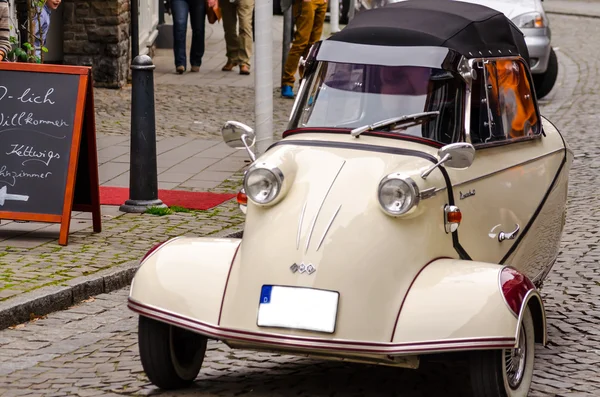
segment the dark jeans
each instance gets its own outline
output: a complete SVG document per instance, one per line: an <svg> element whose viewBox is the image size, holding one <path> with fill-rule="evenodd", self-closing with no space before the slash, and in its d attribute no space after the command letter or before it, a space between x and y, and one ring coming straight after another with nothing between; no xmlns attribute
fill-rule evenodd
<svg viewBox="0 0 600 397"><path fill-rule="evenodd" d="M205 0L172 0L173 29L174 41L174 50L175 66L186 66L186 38L188 14L189 12L192 31L192 40L190 54L190 62L192 66L201 66L203 56L205 49Z"/></svg>

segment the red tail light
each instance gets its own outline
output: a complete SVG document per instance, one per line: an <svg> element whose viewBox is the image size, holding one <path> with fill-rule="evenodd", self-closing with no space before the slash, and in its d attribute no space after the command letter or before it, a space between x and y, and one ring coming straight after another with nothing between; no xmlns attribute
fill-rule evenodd
<svg viewBox="0 0 600 397"><path fill-rule="evenodd" d="M501 271L500 278L500 283L505 301L514 314L518 316L524 299L527 293L535 287L531 281L525 276L514 269L507 267Z"/></svg>

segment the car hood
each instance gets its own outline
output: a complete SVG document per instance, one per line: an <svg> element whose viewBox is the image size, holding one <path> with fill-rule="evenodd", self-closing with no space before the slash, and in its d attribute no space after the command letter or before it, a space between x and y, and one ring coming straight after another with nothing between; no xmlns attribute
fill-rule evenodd
<svg viewBox="0 0 600 397"><path fill-rule="evenodd" d="M510 19L529 12L536 12L534 11L543 12L542 8L538 4L536 0L460 0L466 2L483 5L501 12ZM390 3L400 2L405 0L391 0Z"/></svg>
<svg viewBox="0 0 600 397"><path fill-rule="evenodd" d="M511 0L507 1L499 0L460 0L466 2L478 4L494 9L501 12L510 19L514 18L520 15L531 12L539 11L536 6L536 2L532 0Z"/></svg>
<svg viewBox="0 0 600 397"><path fill-rule="evenodd" d="M434 171L426 181L417 176L433 163L418 155L418 151L389 153L367 150L364 144L347 145L342 142L317 142L303 141L303 146L290 143L272 149L258 160L278 165L286 178L294 178L293 183L281 201L269 207L258 207L249 201L243 241L232 267L222 309L221 326L255 332L270 332L269 328L261 328L255 323L262 285L280 285L337 291L341 295L335 334L324 334L285 329L272 332L351 340L390 341L401 304L418 272L432 259L440 257L455 257L451 235L445 233L443 223L443 208L447 198L446 190L418 204L416 212L406 217L394 218L383 212L378 203L378 185L382 178L391 172L399 172L412 178L422 189L446 186L440 171ZM312 265L316 270L311 273L291 270L293 265ZM360 142L369 142L369 137L361 136ZM380 145L372 145L381 150L390 149Z"/></svg>

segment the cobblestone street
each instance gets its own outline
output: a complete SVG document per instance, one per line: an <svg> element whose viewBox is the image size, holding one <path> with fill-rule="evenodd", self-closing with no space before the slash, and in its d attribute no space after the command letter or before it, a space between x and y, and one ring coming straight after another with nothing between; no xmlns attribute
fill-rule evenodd
<svg viewBox="0 0 600 397"><path fill-rule="evenodd" d="M441 362L423 362L419 371L359 364L353 364L230 349L221 343L210 342L206 360L193 389L175 393L163 393L149 383L140 364L137 345L137 316L126 308L127 292L126 288L111 293L97 296L67 310L0 331L0 396L46 396L185 395L230 397L244 395L260 397L279 396L396 396L407 397L468 396L466 368ZM552 39L559 58L559 82L551 94L540 102L542 114L559 127L576 155L570 177L567 224L563 236L561 253L542 290L548 316L549 344L546 349L537 344L535 377L530 396L600 396L600 233L597 226L600 222L600 138L596 129L600 119L600 59L597 54L600 47L600 19L550 15L553 35ZM230 103L212 103L212 109L232 109L243 105L246 113L252 113L251 90L239 88ZM195 114L190 110L190 119L159 132L163 134L187 134L193 127ZM216 87L203 87L196 98L179 95L181 102L210 101ZM127 258L139 252L133 241L131 246L122 247ZM187 219L190 229L180 233L193 232L203 219ZM159 233L169 235L173 227L180 227L175 219ZM179 106L164 99L164 105L158 105L158 112L168 112L167 106ZM117 98L112 109L100 110L108 114L123 106ZM281 123L287 116L282 106L275 118ZM168 87L156 95L167 95ZM235 211L233 204L228 204L229 211ZM211 119L205 113L201 119ZM111 122L107 116L102 123Z"/></svg>

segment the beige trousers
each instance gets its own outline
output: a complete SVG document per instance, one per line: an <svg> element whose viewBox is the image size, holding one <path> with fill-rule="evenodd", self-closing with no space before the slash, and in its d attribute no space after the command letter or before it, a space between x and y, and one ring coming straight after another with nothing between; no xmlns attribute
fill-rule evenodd
<svg viewBox="0 0 600 397"><path fill-rule="evenodd" d="M219 0L219 4L222 14L222 19L226 44L226 55L229 61L241 65L246 65L250 66L250 58L252 54L253 47L252 26L252 15L254 7L254 0L236 0L233 3L228 0ZM238 31L238 21L239 23L239 34Z"/></svg>

